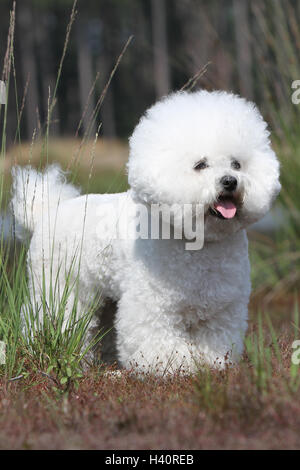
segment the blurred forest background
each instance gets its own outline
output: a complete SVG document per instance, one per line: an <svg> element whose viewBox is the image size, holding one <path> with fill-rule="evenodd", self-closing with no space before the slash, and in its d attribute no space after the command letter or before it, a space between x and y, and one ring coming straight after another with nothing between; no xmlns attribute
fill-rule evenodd
<svg viewBox="0 0 300 470"><path fill-rule="evenodd" d="M74 0L16 0L13 56L7 109L0 114L2 130L1 173L4 177L1 206L5 208L9 195L10 168L15 162L42 165L54 160L72 172L75 181L87 192L117 192L128 188L125 166L128 155L127 139L140 117L151 104L171 91L194 88L217 89L232 91L256 102L270 126L273 145L281 161L283 190L277 203L277 216L266 221L251 245L254 287L267 299L299 287L300 277L300 135L299 128L300 106L292 103L293 82L300 79L300 0L79 0L75 6L76 14L71 15ZM11 11L15 2L11 0L0 0L0 57L4 64L3 80L5 80L5 58ZM93 140L101 122L100 136L93 150ZM51 108L51 119L47 124L49 104Z"/></svg>
<svg viewBox="0 0 300 470"><path fill-rule="evenodd" d="M102 122L101 134L105 137L128 137L141 114L154 101L172 90L178 90L192 77L207 64L207 71L199 78L198 85L205 88L230 90L239 93L263 106L266 118L268 118L268 99L290 107L290 101L281 86L283 79L281 61L291 60L282 46L286 29L298 29L297 21L300 17L300 5L298 1L262 0L224 0L79 0L77 5L78 13L72 31L62 74L57 92L57 104L52 118L51 135L73 136L90 97L81 132L86 130L91 112L128 38L133 34L133 39L123 57L106 95L98 120ZM26 101L21 126L21 138L31 140L34 129L38 129L46 120L49 89L53 94L59 64L64 45L66 26L68 22L73 0L16 0L15 56L16 84L20 102L26 88ZM12 0L1 0L0 31L0 57L4 59L9 23L9 12L12 6ZM8 112L7 143L14 140L17 122L16 113ZM10 93L10 110L14 107L15 95ZM272 88L266 94L266 83L273 79ZM276 55L276 43L282 50L282 57ZM98 82L90 95L96 76ZM96 124L90 133L95 134ZM300 78L290 76L289 80Z"/></svg>

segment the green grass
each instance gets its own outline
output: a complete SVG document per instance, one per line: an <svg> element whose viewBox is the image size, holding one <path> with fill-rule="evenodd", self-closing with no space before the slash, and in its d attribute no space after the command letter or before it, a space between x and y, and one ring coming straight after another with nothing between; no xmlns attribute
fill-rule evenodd
<svg viewBox="0 0 300 470"><path fill-rule="evenodd" d="M275 2L265 0L265 2L253 2L251 6L257 20L258 34L253 44L261 66L257 71L257 90L260 96L261 106L272 131L273 146L281 162L281 176L282 190L279 196L277 204L284 210L286 222L273 236L253 239L251 252L253 264L253 276L254 286L264 295L272 290L274 299L285 295L293 289L298 289L300 277L300 141L299 131L300 105L292 104L292 82L300 77L299 46L299 29L296 22L297 14L297 6L294 2L279 0ZM265 16L265 9L268 5L274 8L274 14L270 17ZM265 60L266 47L273 60Z"/></svg>
<svg viewBox="0 0 300 470"><path fill-rule="evenodd" d="M86 312L77 312L78 299L76 293L79 261L74 259L68 269L64 291L58 295L58 272L51 276L50 286L46 286L44 275L40 293L33 284L31 295L27 281L26 258L26 243L20 246L15 239L5 240L2 232L0 238L0 304L1 308L0 323L0 340L6 344L6 363L0 366L0 375L10 382L16 378L23 378L34 371L50 376L55 384L57 391L69 391L77 382L82 375L83 360L89 351L100 338L99 334L87 344L85 343L87 330L96 306L96 299ZM42 139L42 148L43 162L47 164L49 160L49 140L51 116L55 103L56 93L62 71L71 30L76 14L76 0L72 9L66 31L66 37L61 59L58 70L56 83L53 95L49 96L48 113L45 133ZM4 75L8 95L14 61L14 47L15 4L11 16L7 50L4 67ZM6 157L6 118L8 110L6 105L0 109L4 113L2 133L1 163L3 168ZM6 197L8 193L5 187L4 172L1 170L0 201L0 208L7 205ZM71 311L67 323L65 323L65 315L66 305L71 302ZM16 101L18 120L17 138L21 119L21 112L18 108L18 99L16 91ZM27 161L31 162L33 149L35 142L35 135L31 144ZM92 118L91 123L96 120L99 106ZM88 131L82 140L90 138ZM27 270L31 271L31 266L28 262ZM103 174L103 182L108 175ZM86 181L92 181L89 176Z"/></svg>
<svg viewBox="0 0 300 470"><path fill-rule="evenodd" d="M21 376L25 377L29 374L39 371L44 374L51 375L54 383L58 386L57 391L69 391L72 387L77 385L78 380L82 375L85 356L101 337L100 332L97 338L92 338L89 344L85 343L86 333L96 306L92 304L86 312L77 312L77 297L72 302L72 309L66 324L65 319L65 310L72 293L76 292L76 273L73 265L66 274L66 284L63 292L58 295L57 275L51 283L48 291L43 281L41 299L35 299L35 293L31 296L28 288L25 258L26 254L25 247L20 247L14 261L4 251L0 251L0 293L1 314L0 319L0 339L6 343L6 363L0 366L0 375L8 380ZM41 308L36 308L37 303Z"/></svg>

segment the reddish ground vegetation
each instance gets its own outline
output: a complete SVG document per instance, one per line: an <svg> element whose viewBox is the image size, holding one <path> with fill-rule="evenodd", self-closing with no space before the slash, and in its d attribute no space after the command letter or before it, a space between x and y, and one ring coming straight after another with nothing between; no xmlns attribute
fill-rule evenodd
<svg viewBox="0 0 300 470"><path fill-rule="evenodd" d="M100 374L95 371L88 372L80 383L78 390L70 392L67 396L59 396L52 389L52 381L42 376L34 376L8 384L2 381L0 395L0 449L7 449L216 449L265 449L300 448L300 403L297 397L287 386L289 375L291 339L284 337L279 340L283 364L275 363L271 380L263 390L257 384L253 367L246 357L242 365L224 373L210 372L203 373L197 377L177 377L161 380L149 376L140 381L126 372L119 377Z"/></svg>

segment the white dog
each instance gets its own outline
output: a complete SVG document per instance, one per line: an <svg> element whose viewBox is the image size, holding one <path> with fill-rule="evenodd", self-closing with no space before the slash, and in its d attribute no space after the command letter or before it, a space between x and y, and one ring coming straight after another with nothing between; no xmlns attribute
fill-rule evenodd
<svg viewBox="0 0 300 470"><path fill-rule="evenodd" d="M237 361L243 350L243 340L247 325L247 308L250 292L250 273L247 238L245 228L266 214L280 189L278 160L270 145L267 126L255 105L235 95L224 92L197 91L192 93L182 92L172 94L150 108L139 122L130 140L130 153L128 165L129 191L121 194L80 196L78 190L66 182L60 170L52 166L43 175L30 168L14 169L12 206L17 222L33 231L28 255L29 279L35 306L38 310L44 288L48 297L55 284L56 300L62 296L67 276L74 277L75 292L69 297L65 313L66 323L76 298L78 315L86 312L96 292L101 292L103 307L117 305L115 324L118 359L123 367L162 374L181 370L191 373L204 363L219 368ZM194 218L204 212L204 246L200 249L187 249L186 241L194 236L185 232L182 239L172 235L169 239L131 236L139 213L143 212L149 224L153 224L151 207L174 206L192 208L189 214ZM179 225L175 215L170 224ZM160 220L167 222L162 214Z"/></svg>

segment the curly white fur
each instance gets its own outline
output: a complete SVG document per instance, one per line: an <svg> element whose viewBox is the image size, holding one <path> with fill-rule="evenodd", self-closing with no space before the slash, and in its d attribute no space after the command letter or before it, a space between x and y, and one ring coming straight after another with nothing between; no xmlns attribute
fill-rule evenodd
<svg viewBox="0 0 300 470"><path fill-rule="evenodd" d="M243 350L243 340L247 325L247 308L250 292L250 271L246 233L245 228L265 215L280 189L278 159L271 148L266 124L254 104L230 93L199 91L192 93L181 92L170 95L150 108L139 122L130 140L130 155L128 165L130 190L123 194L78 196L77 190L63 181L57 168L51 168L42 175L31 169L14 170L14 191L12 203L17 219L33 232L28 256L31 267L29 271L32 291L41 291L43 269L46 276L46 289L58 277L58 298L64 288L66 272L72 263L78 267L78 282L79 312L84 313L96 292L100 290L103 298L117 302L116 324L118 357L122 366L161 374L181 370L193 372L203 363L222 368L226 362L236 362ZM203 204L205 212L205 244L200 251L186 251L184 240L131 239L125 231L117 240L114 236L115 225L134 218L140 203L148 209L153 204ZM237 182L236 192L239 201L236 216L224 220L212 211L222 192L222 176L232 176ZM199 171L195 170L195 164L205 158L207 167ZM69 301L65 314L67 319L72 307L73 296ZM240 168L233 168L232 160L238 160Z"/></svg>

